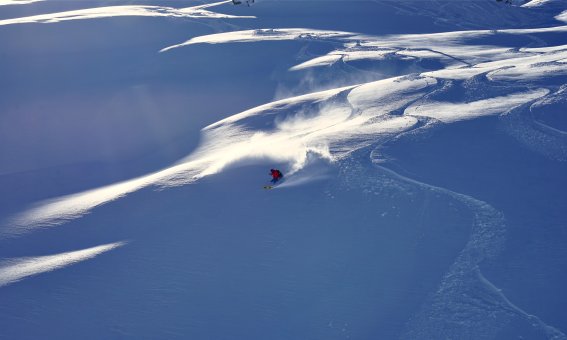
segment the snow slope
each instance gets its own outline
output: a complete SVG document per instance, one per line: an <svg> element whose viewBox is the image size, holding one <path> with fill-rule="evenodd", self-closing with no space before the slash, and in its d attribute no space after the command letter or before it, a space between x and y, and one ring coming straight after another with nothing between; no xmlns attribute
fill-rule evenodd
<svg viewBox="0 0 567 340"><path fill-rule="evenodd" d="M533 4L511 8L501 29L496 27L500 11L486 17L495 3L462 4L469 22L482 13L475 30L463 30L462 22L450 18L442 22L415 20L405 6L374 2L260 2L248 8L222 2L176 8L158 4L88 7L0 20L0 35L9 45L2 68L13 85L3 82L1 172L2 199L0 285L0 335L10 338L70 338L355 339L396 338L566 338L561 311L567 302L560 293L567 277L561 270L567 259L561 242L565 224L567 136L564 114L567 71L567 28L561 20L566 8ZM281 168L287 181L269 192L262 189L269 167ZM51 42L38 47L15 36L29 37L39 33ZM122 26L121 34L76 33L84 27L111 31ZM437 11L426 3L414 5L425 19ZM377 14L401 19L388 25L373 20ZM45 54L45 68L24 70ZM437 9L444 16L459 7L452 3ZM42 79L49 85L28 85L21 73L29 80ZM537 25L525 17L537 12ZM53 140L31 137L34 131Z"/></svg>
<svg viewBox="0 0 567 340"><path fill-rule="evenodd" d="M0 2L0 6L5 5L17 5L28 4L33 2L42 1L40 0L3 0L1 1Z"/></svg>
<svg viewBox="0 0 567 340"><path fill-rule="evenodd" d="M0 20L0 25L5 25L31 23L54 23L71 20L78 20L104 18L120 16L138 16L161 17L200 18L236 18L237 16L224 15L203 9L210 7L228 3L230 1L223 1L215 3L178 9L169 7L151 6L115 6L101 7L47 14L12 19Z"/></svg>

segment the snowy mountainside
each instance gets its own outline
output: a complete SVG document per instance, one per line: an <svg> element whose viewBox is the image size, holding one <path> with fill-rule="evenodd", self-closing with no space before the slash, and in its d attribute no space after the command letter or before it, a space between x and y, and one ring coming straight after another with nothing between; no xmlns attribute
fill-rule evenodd
<svg viewBox="0 0 567 340"><path fill-rule="evenodd" d="M250 7L232 6L230 1L115 5L101 2L76 4L19 2L17 7L29 7L30 15L1 18L0 35L6 46L0 124L0 185L2 189L0 267L0 335L9 338L77 338L315 339L566 338L561 311L567 303L561 292L567 277L561 270L567 262L567 253L561 245L565 231L567 137L565 115L567 72L567 8L552 1L509 6L492 2L410 2L260 1ZM262 189L270 167L282 169L286 180L270 192Z"/></svg>

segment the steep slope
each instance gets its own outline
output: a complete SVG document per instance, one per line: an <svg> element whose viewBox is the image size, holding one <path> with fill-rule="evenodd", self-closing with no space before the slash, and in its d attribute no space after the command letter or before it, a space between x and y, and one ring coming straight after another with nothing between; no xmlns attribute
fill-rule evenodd
<svg viewBox="0 0 567 340"><path fill-rule="evenodd" d="M274 15L284 4L266 1L247 9L216 4L188 7L229 13L189 17L170 7L92 8L4 20L0 34L10 38L17 32L45 30L47 36L90 25L111 28L128 20L157 29L158 34L136 40L132 31L104 42L50 50L50 63L60 57L69 64L77 54L89 62L58 66L58 70L79 69L96 61L90 54L102 47L110 53L108 63L118 72L100 80L96 70L84 73L75 93L93 92L89 100L107 99L114 90L135 95L119 95L115 112L131 129L108 135L112 152L132 133L138 146L95 158L109 168L91 163L69 171L64 164L84 161L83 154L96 146L48 154L39 167L18 155L18 139L7 145L16 150L0 181L12 193L3 197L0 257L1 335L10 338L89 338L336 339L513 338L517 337L563 339L566 326L559 313L567 302L559 293L567 278L560 270L567 262L567 254L560 245L564 233L567 144L564 118L567 48L560 9L538 7L539 26L522 19L535 8L513 8L511 15L521 23L492 27L499 14L486 18L494 3L463 5L469 17L484 15L479 29L462 31L462 22L444 22L453 29L442 33L427 25L382 32L372 19L377 10L412 21L411 16L388 4L366 2L353 4L333 29L329 27L338 17L314 20L310 29L299 25L310 20L321 2L287 3L285 11L305 11L305 18L287 19ZM73 87L73 81L63 76L49 91L37 88L27 98L39 101ZM23 126L14 107L22 105L30 118L29 107L12 98L3 116L4 126ZM270 166L284 170L286 181L271 191L262 190ZM56 131L64 132L64 142L80 141L73 125L61 124ZM113 122L111 115L102 115L99 131L107 131ZM78 119L87 119L90 112L74 99ZM32 76L54 81L59 74L43 70ZM9 51L9 58L29 53L30 46ZM153 143L143 136L147 130L165 138ZM11 93L32 88L19 79ZM46 183L59 171L67 175L54 185ZM46 113L51 119L63 117L49 105ZM134 122L141 114L149 120L146 128ZM324 11L343 8L346 4L334 1ZM126 19L141 12L143 16L172 17ZM451 4L438 10L447 13L458 5ZM23 46L11 38L10 47ZM133 55L141 60L129 67ZM39 185L27 189L26 180ZM17 81L17 71L7 75Z"/></svg>

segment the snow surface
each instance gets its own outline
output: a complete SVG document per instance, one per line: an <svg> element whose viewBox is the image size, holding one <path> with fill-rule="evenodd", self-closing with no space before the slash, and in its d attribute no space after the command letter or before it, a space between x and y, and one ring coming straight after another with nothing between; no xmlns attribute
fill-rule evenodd
<svg viewBox="0 0 567 340"><path fill-rule="evenodd" d="M529 338L566 339L563 314L567 301L561 292L567 280L565 247L567 163L567 50L565 4L535 0L520 7L485 1L470 3L430 1L403 3L328 1L261 1L249 6L232 6L231 2L189 2L173 7L151 1L118 6L100 2L26 4L24 12L0 12L0 39L5 47L0 65L0 188L0 338L289 339L494 339ZM262 189L273 166L283 170L285 180L271 191Z"/></svg>
<svg viewBox="0 0 567 340"><path fill-rule="evenodd" d="M509 111L515 107L532 101L542 97L550 92L545 89L516 93L510 95L464 103L457 103L437 102L433 101L422 104L407 107L404 114L410 115L430 117L441 121L447 123L468 119L473 119L483 116L496 114Z"/></svg>
<svg viewBox="0 0 567 340"><path fill-rule="evenodd" d="M520 6L523 7L539 7L552 5L559 4L561 0L532 0Z"/></svg>
<svg viewBox="0 0 567 340"><path fill-rule="evenodd" d="M32 23L55 23L65 21L104 18L122 16L138 16L157 17L202 18L239 18L236 16L226 15L209 11L203 9L210 7L228 3L231 1L223 1L215 3L178 9L169 7L155 6L136 6L132 5L100 7L55 13L38 15L28 17L0 20L0 25L6 25ZM245 16L240 18L247 18Z"/></svg>
<svg viewBox="0 0 567 340"><path fill-rule="evenodd" d="M27 4L40 1L44 1L42 0L1 0L0 2L0 6L7 5L18 5Z"/></svg>
<svg viewBox="0 0 567 340"><path fill-rule="evenodd" d="M28 258L23 258L11 259L0 265L0 286L6 285L20 280L29 276L35 275L62 268L71 264L93 258L103 253L124 245L123 241L111 244L103 245L81 250L74 251L53 255Z"/></svg>
<svg viewBox="0 0 567 340"><path fill-rule="evenodd" d="M567 11L563 11L562 13L556 16L555 15L555 19L559 20L560 21L566 22L567 24Z"/></svg>

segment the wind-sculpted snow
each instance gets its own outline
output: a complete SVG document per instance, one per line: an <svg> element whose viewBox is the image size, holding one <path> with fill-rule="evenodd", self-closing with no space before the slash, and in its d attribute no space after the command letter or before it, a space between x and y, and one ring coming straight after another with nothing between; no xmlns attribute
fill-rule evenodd
<svg viewBox="0 0 567 340"><path fill-rule="evenodd" d="M563 0L532 0L522 5L521 6L521 7L528 8L542 8L540 7L550 6L561 5L562 1Z"/></svg>
<svg viewBox="0 0 567 340"><path fill-rule="evenodd" d="M189 182L195 173L194 169L199 167L192 163L188 162L149 175L83 192L49 200L38 204L23 213L18 215L8 222L8 228L3 230L2 234L14 236L28 232L39 226L44 226L57 225L82 216L97 206L113 201L128 194L153 184L165 181L174 177L183 175L185 179L184 182Z"/></svg>
<svg viewBox="0 0 567 340"><path fill-rule="evenodd" d="M550 0L532 0L522 5L522 7L527 7L525 8L534 7L538 7L550 2Z"/></svg>
<svg viewBox="0 0 567 340"><path fill-rule="evenodd" d="M184 43L163 49L165 51L181 46L204 43L250 42L272 40L316 40L344 44L346 50L333 52L326 57L318 58L296 66L297 70L330 62L366 59L378 61L387 54L402 58L436 58L443 61L445 68L408 77L394 77L364 84L344 87L294 97L262 105L224 119L205 128L200 148L174 166L142 177L41 203L11 219L9 234L18 234L43 225L56 225L81 216L96 207L151 185L168 186L190 183L204 176L214 174L234 163L268 159L288 163L291 174L303 166L308 153L316 153L327 159L337 159L386 135L395 135L419 125L419 117L431 118L447 123L484 116L503 114L519 106L544 96L550 91L544 87L527 90L521 88L494 96L472 97L462 102L435 100L427 98L435 93L442 93L451 80L466 80L486 73L488 87L491 81L516 81L524 83L539 79L565 75L566 69L561 61L567 58L567 47L559 46L517 49L513 50L496 46L466 45L467 40L501 34L490 31L470 31L373 37L348 32L301 29L269 29L232 32L196 37ZM526 34L531 32L563 30L561 26L556 28L507 30L505 34Z"/></svg>
<svg viewBox="0 0 567 340"><path fill-rule="evenodd" d="M210 44L293 40L304 41L317 41L344 44L345 49L332 51L328 55L317 57L311 61L295 66L294 69L301 69L311 66L317 66L328 65L339 60L361 60L365 59L374 60L383 58L386 53L398 52L401 57L413 56L423 58L434 58L442 60L449 66L471 66L478 63L506 59L517 56L517 52L510 48L486 45L471 44L470 41L477 41L481 39L499 36L520 35L567 32L567 26L557 26L555 27L528 29L479 30L424 34L412 34L377 36L371 36L351 32L316 30L303 28L269 29L262 29L230 32L207 35L193 38L183 43L163 48L161 52L185 46L203 43Z"/></svg>
<svg viewBox="0 0 567 340"><path fill-rule="evenodd" d="M252 18L249 16L236 16L223 14L205 10L206 8L232 2L230 1L223 1L214 3L178 9L170 7L156 6L127 5L121 6L113 6L92 8L32 16L19 18L0 20L0 25L6 25L30 23L55 23L65 21L129 16L158 17L195 18L202 19L209 18L213 19L226 18Z"/></svg>
<svg viewBox="0 0 567 340"><path fill-rule="evenodd" d="M80 250L67 252L53 255L34 257L28 257L11 259L7 259L0 262L0 287L16 282L31 276L52 271L83 261L93 258L101 254L122 246L126 243L124 242L113 243L102 245Z"/></svg>
<svg viewBox="0 0 567 340"><path fill-rule="evenodd" d="M355 50L347 51L339 50L333 51L326 55L309 60L290 68L291 71L296 71L314 67L329 66L339 61L346 62L350 62L362 60L378 61L383 60L398 52L398 50L385 48L386 49L366 50Z"/></svg>
<svg viewBox="0 0 567 340"><path fill-rule="evenodd" d="M337 31L317 30L302 28L286 28L282 29L260 29L240 31L220 33L202 36L193 38L183 43L164 48L159 52L164 52L172 49L195 44L205 43L209 44L230 43L242 43L268 41L301 40L356 40L358 36L354 33Z"/></svg>
<svg viewBox="0 0 567 340"><path fill-rule="evenodd" d="M489 7L474 1L462 6L483 11L462 14L463 27L539 27L543 28L485 29L439 33L378 35L370 14L358 22L313 20L313 28L305 28L305 18L270 17L278 2L230 8L230 13L259 13L261 25L246 19L246 29L209 20L200 21L196 31L177 20L152 20L152 44L137 39L133 45L96 43L85 62L66 67L67 57L83 61L81 47L60 51L68 38L84 39L83 35L62 36L55 41L54 72L38 72L47 78L87 66L101 59L100 65L31 98L87 98L69 113L85 118L84 106L96 101L128 101L112 114L128 122L145 119L159 130L159 148L119 159L120 164L77 164L0 176L7 188L0 223L0 241L4 259L0 261L0 289L6 294L0 307L0 337L34 336L57 317L69 321L66 328L45 336L63 339L86 323L94 312L104 315L88 331L93 338L253 338L260 333L270 338L342 339L347 338L460 339L513 338L509 334L565 340L565 324L550 305L566 304L562 296L541 291L562 288L565 253L560 244L544 243L561 233L567 130L563 113L567 100L567 25L567 14L547 8L558 1L533 0L523 8L490 1ZM185 8L142 5L111 6L0 20L0 25L43 23L130 16L213 19L252 17L220 14L207 10L230 0ZM33 281L11 286L16 282L87 260L127 244L84 240L137 240L112 255L120 255L116 267L105 261L67 282L57 281L73 272L45 275L50 291L38 290ZM273 191L261 189L270 165L286 174ZM110 94L126 87L142 88L139 105ZM351 2L363 8L419 8L420 4L385 5L380 2ZM102 296L91 313L73 315L80 304ZM460 6L449 5L418 16L440 14L443 21ZM34 51L25 44L13 43L9 58ZM67 123L48 106L36 105L58 125ZM45 26L7 27L4 34L40 30ZM503 11L472 26L475 14L488 14L497 7ZM513 23L511 17L525 18L533 13L544 20ZM434 31L438 28L416 26L392 32ZM121 141L138 132L139 125L127 125ZM99 111L102 131L116 127ZM97 72L116 68L122 71L109 79ZM27 77L23 77L15 92L25 94ZM172 133L163 122L180 122ZM76 83L77 87L65 97L59 94ZM503 17L503 26L484 25ZM0 5L34 0L0 0ZM285 6L303 8L303 2L288 2ZM50 46L51 29L41 33ZM61 136L71 144L78 133ZM24 115L27 125L40 124ZM14 99L4 106L20 108ZM192 135L201 129L199 145ZM263 327L249 330L261 318ZM116 147L115 139L107 140L110 149ZM20 332L31 324L34 333ZM513 15L501 15L509 7ZM68 25L55 30L60 35ZM168 116L177 109L180 116Z"/></svg>
<svg viewBox="0 0 567 340"><path fill-rule="evenodd" d="M546 25L550 14L541 11L542 8L546 8L554 3L559 4L564 0L533 0L532 4L528 5L529 0L517 0L505 1L507 0L468 1L426 0L428 1L393 1L388 4L401 12L411 16L424 17L434 21L439 26L452 28L459 27L463 29L518 27L524 27L528 26L539 27Z"/></svg>
<svg viewBox="0 0 567 340"><path fill-rule="evenodd" d="M417 103L405 109L404 114L415 116L423 116L437 119L446 123L475 118L483 116L493 115L509 111L515 107L542 97L550 92L545 89L539 89L526 92L516 93L505 96L501 96L488 99L464 103L452 103L431 101L423 103Z"/></svg>
<svg viewBox="0 0 567 340"><path fill-rule="evenodd" d="M0 0L0 6L7 5L20 5L33 3L36 2L43 1L45 0Z"/></svg>
<svg viewBox="0 0 567 340"><path fill-rule="evenodd" d="M374 91L391 87L391 81L384 81L356 91L352 98L346 99L351 88L326 91L270 103L234 116L209 126L203 130L202 144L196 151L176 165L151 174L127 181L43 202L11 219L4 233L10 235L20 235L41 226L57 225L82 216L94 208L151 185L168 186L191 183L200 178L217 173L232 164L240 162L253 162L264 158L289 164L289 174L304 167L308 154L314 153L331 160L342 156L383 136L395 135L412 128L419 120L409 116L380 117L386 112L371 109L365 97ZM405 80L400 87L388 90L390 107L394 109L404 105L414 97L403 98L406 92L414 93L429 84L425 79Z"/></svg>
<svg viewBox="0 0 567 340"><path fill-rule="evenodd" d="M418 99L438 90L438 81L431 77L414 76L386 79L361 85L329 90L282 100L260 106L222 120L203 129L202 144L197 150L176 165L145 176L100 188L43 202L11 219L5 234L16 235L30 231L40 226L57 225L82 216L94 208L151 185L168 186L187 184L206 176L218 173L230 165L241 162L255 162L266 159L289 164L288 173L292 174L304 166L309 153L314 153L330 160L338 159L360 148L420 126L418 116L435 118L448 123L488 115L502 114L517 106L534 100L548 93L545 89L536 90L467 103L447 103L431 101L423 101L413 105ZM400 117L396 112L406 110Z"/></svg>
<svg viewBox="0 0 567 340"><path fill-rule="evenodd" d="M489 31L468 31L418 35L404 35L388 37L377 37L372 40L362 42L353 46L346 44L343 51L330 52L334 54L344 54L348 56L354 52L360 55L360 51L366 50L377 55L381 54L383 49L393 49L397 52L390 54L394 57L437 60L446 66L443 71L457 75L461 72L465 73L460 78L470 78L470 72L478 71L483 72L489 71L491 65L493 70L497 68L511 67L518 64L525 64L529 67L534 63L546 61L550 62L559 60L565 56L548 50L542 51L516 50L505 47L486 45L471 45L467 44L469 40L482 39L502 35L525 35L546 32L566 32L567 25L553 28L536 29ZM556 48L564 51L566 46L557 46ZM467 70L466 67L475 67L471 70ZM477 68L485 68L481 71Z"/></svg>
<svg viewBox="0 0 567 340"><path fill-rule="evenodd" d="M480 63L467 67L448 68L424 73L426 75L439 78L460 80L464 80L478 75L485 74L491 80L495 81L500 80L524 82L535 81L539 79L543 80L555 77L564 76L567 72L563 61L567 56L567 45L554 46L539 48L524 48L504 59Z"/></svg>

